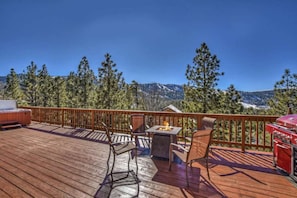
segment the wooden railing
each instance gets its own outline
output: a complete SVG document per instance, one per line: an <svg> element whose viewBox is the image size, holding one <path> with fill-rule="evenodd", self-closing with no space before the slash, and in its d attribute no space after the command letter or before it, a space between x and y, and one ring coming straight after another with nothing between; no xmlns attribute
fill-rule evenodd
<svg viewBox="0 0 297 198"><path fill-rule="evenodd" d="M217 119L213 135L212 144L227 147L241 148L242 152L246 150L254 150L271 151L273 142L271 134L265 131L265 124L274 122L279 117L275 116L255 115L240 115L218 114L185 113L164 112L146 111L116 110L83 109L67 108L56 108L34 107L21 107L33 110L32 111L32 121L42 122L64 126L69 126L81 128L85 128L95 130L103 130L102 122L105 122L109 126L111 131L123 133L129 133L130 117L133 114L145 114L146 124L150 126L155 125L162 125L164 120L168 121L171 126L178 126L182 127L182 131L179 134L179 139L190 133L201 125L201 121L204 116L212 117Z"/></svg>

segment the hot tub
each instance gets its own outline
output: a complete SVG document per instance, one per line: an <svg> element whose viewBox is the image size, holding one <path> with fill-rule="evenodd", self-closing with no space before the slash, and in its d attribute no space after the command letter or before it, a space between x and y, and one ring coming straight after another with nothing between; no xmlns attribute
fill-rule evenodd
<svg viewBox="0 0 297 198"><path fill-rule="evenodd" d="M0 100L0 123L18 122L19 124L24 125L29 125L31 122L31 110L29 109L23 109L17 108L17 105L15 100Z"/></svg>

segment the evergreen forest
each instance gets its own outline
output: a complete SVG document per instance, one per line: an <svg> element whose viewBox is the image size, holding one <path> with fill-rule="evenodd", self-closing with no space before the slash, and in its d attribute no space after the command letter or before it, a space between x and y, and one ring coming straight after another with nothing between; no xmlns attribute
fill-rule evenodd
<svg viewBox="0 0 297 198"><path fill-rule="evenodd" d="M13 68L10 69L10 73L6 76L6 83L0 87L0 99L16 99L19 106L65 107L74 108L111 109L134 110L159 111L166 106L170 104L175 106L183 112L208 113L237 114L258 114L281 115L286 114L289 108L294 112L297 107L297 74L292 74L287 68L275 84L274 89L274 96L268 102L269 109L264 109L244 108L240 101L242 101L240 93L232 83L226 90L217 89L220 77L224 75L224 71L220 71L220 61L217 56L211 53L206 43L202 43L200 47L195 50L196 54L191 63L185 66L185 75L188 81L183 87L184 95L184 99L170 99L162 97L158 90L151 89L149 93L142 91L138 82L134 80L130 83L125 82L123 73L117 69L117 65L112 59L111 54L107 53L97 70L93 71L90 67L87 57L83 57L77 67L77 71L70 71L68 76L53 76L49 73L46 64L39 67L32 61L21 74L17 74Z"/></svg>

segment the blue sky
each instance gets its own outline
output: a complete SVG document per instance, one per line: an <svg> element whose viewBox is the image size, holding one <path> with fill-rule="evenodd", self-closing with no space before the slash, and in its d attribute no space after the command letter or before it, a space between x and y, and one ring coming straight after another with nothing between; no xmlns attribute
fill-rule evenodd
<svg viewBox="0 0 297 198"><path fill-rule="evenodd" d="M248 91L256 91L273 89L275 82L280 80L286 69L290 69L291 73L297 73L297 0L291 0L185 0L112 0L106 1L88 0L0 0L0 75L4 76L10 73L10 68L14 68L17 73L22 73L33 60L40 69L45 63L51 75L67 75L72 71L76 72L79 63L83 56L87 57L90 65L96 75L106 53L110 53L113 61L117 64L117 69L122 72L127 84L134 80L140 83L158 82L172 84L183 84L187 83L185 75L187 65L191 64L197 48L204 42L208 45L212 54L216 54L220 62L220 70L226 74L220 77L218 88L227 89L232 83L237 90Z"/></svg>

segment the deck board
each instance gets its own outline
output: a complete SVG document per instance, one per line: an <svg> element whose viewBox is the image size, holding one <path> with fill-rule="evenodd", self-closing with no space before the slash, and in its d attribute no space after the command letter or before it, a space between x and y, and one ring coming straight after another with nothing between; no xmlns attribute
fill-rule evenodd
<svg viewBox="0 0 297 198"><path fill-rule="evenodd" d="M168 161L143 155L138 156L139 172L140 183L129 185L125 184L114 188L111 192L109 185L100 186L104 179L106 168L106 160L108 156L108 145L101 142L106 141L106 137L98 131L94 132L82 129L62 128L58 126L39 123L34 123L27 128L22 128L0 131L0 197L108 197L132 197L137 194L139 185L139 197L259 197L296 197L297 193L296 183L292 182L290 178L279 174L272 165L272 158L271 153L257 152L247 152L243 153L239 150L216 147L211 148L210 167L210 174L211 180L208 180L205 166L203 161L194 163L190 173L190 187L186 187L185 164L174 163L171 171L168 171ZM127 166L126 155L117 160L117 170L124 170ZM128 140L130 136L118 136L118 141ZM141 140L143 146L147 147L147 141ZM130 164L135 167L133 160Z"/></svg>

